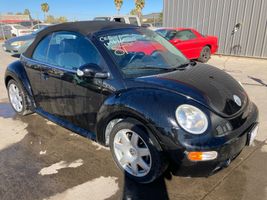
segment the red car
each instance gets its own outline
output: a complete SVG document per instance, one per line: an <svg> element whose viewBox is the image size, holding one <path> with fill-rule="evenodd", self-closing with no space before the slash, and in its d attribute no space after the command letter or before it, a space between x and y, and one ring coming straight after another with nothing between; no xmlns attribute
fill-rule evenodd
<svg viewBox="0 0 267 200"><path fill-rule="evenodd" d="M144 55L152 55L154 52L159 51L163 52L166 51L166 47L165 49L161 44L155 42L147 41L131 41L133 42L129 42L121 43L119 46L113 47L113 51L114 50L116 55L121 55L131 53L136 53L138 52Z"/></svg>
<svg viewBox="0 0 267 200"><path fill-rule="evenodd" d="M195 30L191 28L162 28L164 29L159 29L155 31L167 39L189 59L192 60L192 59L196 59L201 62L207 62L209 59L211 54L213 54L217 51L218 47L218 38L214 36L204 36Z"/></svg>

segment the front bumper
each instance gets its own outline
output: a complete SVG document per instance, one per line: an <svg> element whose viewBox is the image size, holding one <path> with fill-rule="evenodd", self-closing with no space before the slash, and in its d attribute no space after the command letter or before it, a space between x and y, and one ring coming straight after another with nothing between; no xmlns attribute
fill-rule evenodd
<svg viewBox="0 0 267 200"><path fill-rule="evenodd" d="M2 46L2 47L4 50L5 51L9 52L13 54L18 54L19 52L20 46L13 46L7 43L4 43Z"/></svg>
<svg viewBox="0 0 267 200"><path fill-rule="evenodd" d="M206 148L201 150L197 145L194 147L190 146L190 149L185 148L183 149L169 151L172 159L177 164L177 169L174 173L184 176L208 176L212 174L220 169L229 165L232 160L236 158L246 145L249 145L250 135L251 131L258 125L258 111L256 105L252 104L251 112L249 117L247 118L247 122L234 133L238 136L225 141L223 144L213 146L209 148L206 146ZM215 151L219 154L216 159L208 161L193 161L189 160L186 153L192 151Z"/></svg>

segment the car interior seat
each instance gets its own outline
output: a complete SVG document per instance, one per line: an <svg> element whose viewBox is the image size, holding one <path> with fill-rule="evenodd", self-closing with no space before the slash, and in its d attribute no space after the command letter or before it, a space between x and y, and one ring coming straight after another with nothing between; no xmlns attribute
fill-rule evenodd
<svg viewBox="0 0 267 200"><path fill-rule="evenodd" d="M57 57L57 64L67 69L76 69L80 67L80 66L84 64L84 60L82 58L79 54L76 47L77 42L73 39L63 39L60 43L59 47L59 51L61 52Z"/></svg>

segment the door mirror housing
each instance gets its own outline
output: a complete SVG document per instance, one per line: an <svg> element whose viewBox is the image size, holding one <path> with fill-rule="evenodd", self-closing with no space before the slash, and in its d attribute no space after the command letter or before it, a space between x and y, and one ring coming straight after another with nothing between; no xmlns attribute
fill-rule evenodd
<svg viewBox="0 0 267 200"><path fill-rule="evenodd" d="M173 38L172 43L175 44L182 42L182 40L178 39L174 39Z"/></svg>
<svg viewBox="0 0 267 200"><path fill-rule="evenodd" d="M96 64L92 63L87 64L83 65L77 69L77 75L80 77L97 78L105 79L109 77L109 73L108 72L104 72L101 67Z"/></svg>

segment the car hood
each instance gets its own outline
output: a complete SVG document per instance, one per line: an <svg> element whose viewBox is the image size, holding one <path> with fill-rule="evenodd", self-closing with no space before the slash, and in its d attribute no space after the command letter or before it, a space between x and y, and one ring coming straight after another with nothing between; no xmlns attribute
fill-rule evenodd
<svg viewBox="0 0 267 200"><path fill-rule="evenodd" d="M135 81L140 82L144 82L151 86L151 84L159 88L163 89L167 89L185 96L194 100L198 102L212 110L218 114L224 117L229 117L236 114L244 108L248 102L248 98L246 93L240 84L227 73L219 69L206 64L201 64L199 63L194 66L189 66L183 69L168 73L144 77L136 78Z"/></svg>
<svg viewBox="0 0 267 200"><path fill-rule="evenodd" d="M36 35L34 34L27 34L29 35L20 36L16 37L6 40L6 43L12 44L11 43L19 41L25 41L29 40L34 39Z"/></svg>

